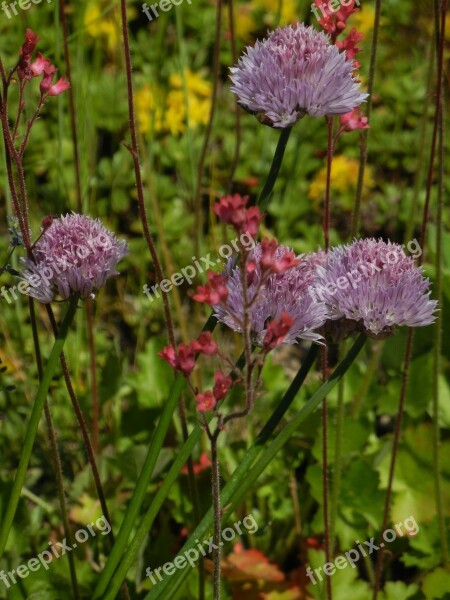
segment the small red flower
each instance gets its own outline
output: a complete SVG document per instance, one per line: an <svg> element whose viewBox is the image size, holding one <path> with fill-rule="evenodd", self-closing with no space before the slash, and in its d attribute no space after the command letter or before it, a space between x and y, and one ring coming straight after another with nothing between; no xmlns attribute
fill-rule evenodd
<svg viewBox="0 0 450 600"><path fill-rule="evenodd" d="M204 354L210 356L216 354L218 351L218 347L216 343L212 338L211 332L205 332L200 335L197 340L194 340L191 344L192 349L196 352Z"/></svg>
<svg viewBox="0 0 450 600"><path fill-rule="evenodd" d="M192 348L188 345L180 343L178 347L178 363L177 368L182 372L185 377L188 377L192 372L195 366L195 354Z"/></svg>
<svg viewBox="0 0 450 600"><path fill-rule="evenodd" d="M209 270L207 273L207 278L208 280L205 286L197 286L197 292L192 298L198 302L209 304L213 306L226 301L228 297L228 289L226 284L227 280L227 276L222 275Z"/></svg>
<svg viewBox="0 0 450 600"><path fill-rule="evenodd" d="M172 368L181 372L185 377L189 377L195 366L195 354L192 348L188 345L180 343L176 352L173 346L166 346L158 355L169 364Z"/></svg>
<svg viewBox="0 0 450 600"><path fill-rule="evenodd" d="M51 64L45 67L43 73L43 77L40 83L40 90L42 95L48 92L48 90L52 87L53 83L54 75L56 74L57 70L55 66Z"/></svg>
<svg viewBox="0 0 450 600"><path fill-rule="evenodd" d="M69 82L64 79L64 77L61 77L56 84L52 85L48 91L48 95L51 96L57 96L66 91L70 86Z"/></svg>
<svg viewBox="0 0 450 600"><path fill-rule="evenodd" d="M45 58L39 51L38 56L34 62L29 66L33 77L39 76L44 74L45 70L50 68L52 66L50 60Z"/></svg>
<svg viewBox="0 0 450 600"><path fill-rule="evenodd" d="M336 42L336 46L341 50L345 50L347 60L354 60L356 54L360 51L360 47L356 45L363 39L364 35L357 32L356 28L352 28L348 35L344 40ZM354 65L355 69L359 68L360 64L358 61L354 61Z"/></svg>
<svg viewBox="0 0 450 600"><path fill-rule="evenodd" d="M23 58L30 58L35 49L37 44L39 40L39 36L32 31L32 29L28 28L25 34L25 41L21 47L20 52L20 56Z"/></svg>
<svg viewBox="0 0 450 600"><path fill-rule="evenodd" d="M276 239L269 240L264 238L261 245L262 250L261 265L263 269L278 274L283 273L299 264L300 260L296 258L292 251L287 251L278 259L276 259L276 253L278 246Z"/></svg>
<svg viewBox="0 0 450 600"><path fill-rule="evenodd" d="M370 128L367 117L363 115L360 109L354 109L350 112L345 114L340 117L340 132L349 132L357 130L368 129Z"/></svg>
<svg viewBox="0 0 450 600"><path fill-rule="evenodd" d="M245 208L249 198L247 195L243 197L238 194L234 194L233 196L229 195L221 198L214 206L214 213L225 223L237 226L244 222L246 209Z"/></svg>
<svg viewBox="0 0 450 600"><path fill-rule="evenodd" d="M216 405L216 399L211 391L207 391L203 394L197 394L196 398L197 400L197 409L202 413L212 411Z"/></svg>
<svg viewBox="0 0 450 600"><path fill-rule="evenodd" d="M214 206L214 211L219 218L225 223L232 225L238 233L246 233L252 237L256 237L259 227L262 218L258 207L254 207L246 208L249 198L248 196L241 196L237 193L232 196L226 196L222 198Z"/></svg>
<svg viewBox="0 0 450 600"><path fill-rule="evenodd" d="M178 364L177 360L177 356L175 350L172 346L166 346L162 351L158 353L159 356L169 364L172 368L176 369Z"/></svg>
<svg viewBox="0 0 450 600"><path fill-rule="evenodd" d="M245 219L239 231L248 235L254 238L257 236L262 217L260 213L259 207L254 206L247 209Z"/></svg>
<svg viewBox="0 0 450 600"><path fill-rule="evenodd" d="M226 376L220 371L215 372L215 384L213 390L213 394L216 400L219 401L225 397L232 386L232 379L230 376Z"/></svg>
<svg viewBox="0 0 450 600"><path fill-rule="evenodd" d="M355 0L351 0L349 4L346 6L341 5L338 11L331 11L328 1L322 0L315 0L314 3L320 11L323 16L319 21L319 23L324 30L330 35L333 43L346 27L348 18L354 13L360 11L355 5Z"/></svg>
<svg viewBox="0 0 450 600"><path fill-rule="evenodd" d="M269 323L267 327L265 336L263 341L263 345L266 351L267 352L275 348L281 344L289 331L295 319L287 313L283 312L279 320L274 320Z"/></svg>

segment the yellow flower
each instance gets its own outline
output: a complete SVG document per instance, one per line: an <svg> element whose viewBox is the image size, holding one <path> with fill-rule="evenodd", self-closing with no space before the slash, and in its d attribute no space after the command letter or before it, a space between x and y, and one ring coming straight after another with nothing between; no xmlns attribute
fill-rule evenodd
<svg viewBox="0 0 450 600"><path fill-rule="evenodd" d="M144 133L148 133L153 127L156 132L169 131L172 135L177 136L185 132L187 127L186 110L186 102L181 74L172 74L169 79L170 89L165 99L160 91L147 85L136 92L136 108L140 130ZM185 75L186 81L187 101L189 112L189 127L194 128L200 125L204 125L208 122L211 105L211 95L212 91L211 84L204 80L199 74L186 70Z"/></svg>
<svg viewBox="0 0 450 600"><path fill-rule="evenodd" d="M140 132L145 134L154 129L158 132L163 129L163 105L160 92L156 88L152 88L147 84L135 92L135 101L136 111Z"/></svg>
<svg viewBox="0 0 450 600"><path fill-rule="evenodd" d="M189 113L189 126L194 128L200 125L204 125L208 122L211 104L211 99L212 88L210 83L197 74L186 69L185 75L186 81L187 101ZM168 101L169 110L167 116L167 124L173 134L176 130L181 133L185 131L186 127L186 101L184 95L182 78L180 74L175 74L171 76L169 81L172 88L173 88L169 94Z"/></svg>
<svg viewBox="0 0 450 600"><path fill-rule="evenodd" d="M122 35L119 8L108 9L109 4L102 0L100 2L92 3L88 3L84 16L84 24L89 35L95 39L99 39L106 44L109 53L112 54L119 49L119 41ZM134 7L130 7L129 18L132 19L136 13Z"/></svg>
<svg viewBox="0 0 450 600"><path fill-rule="evenodd" d="M354 195L356 190L359 166L359 161L342 156L335 156L332 163L331 176L331 191L333 198L336 198L344 209L351 209ZM314 177L310 184L308 196L317 204L324 199L326 188L326 181L327 167L324 165ZM372 168L367 164L365 175L363 190L363 196L373 189L375 185Z"/></svg>

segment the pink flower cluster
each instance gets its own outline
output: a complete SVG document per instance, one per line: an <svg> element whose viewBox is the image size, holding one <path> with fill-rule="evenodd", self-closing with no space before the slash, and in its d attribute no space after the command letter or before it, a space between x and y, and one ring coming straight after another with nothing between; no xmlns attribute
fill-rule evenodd
<svg viewBox="0 0 450 600"><path fill-rule="evenodd" d="M352 28L345 39L341 40L337 40L347 27L347 21L352 14L360 10L354 4L360 4L352 0L347 6L341 5L338 10L329 14L327 10L328 3L323 0L314 0L315 8L320 10L323 16L318 21L322 28L330 35L332 40L338 49L345 52L347 60L352 61L354 69L358 69L360 65L359 61L355 58L360 51L358 44L365 36L361 33L357 32L356 28ZM361 108L357 107L340 117L340 125L338 135L344 132L349 132L357 130L369 129L368 118L362 115Z"/></svg>
<svg viewBox="0 0 450 600"><path fill-rule="evenodd" d="M39 36L30 29L26 29L25 40L20 50L20 58L17 68L17 72L20 80L25 82L35 77L42 76L40 87L41 97L59 95L68 89L70 85L62 76L56 83L52 83L57 72L57 68L46 58L39 52L37 57L32 63L32 56L39 40Z"/></svg>
<svg viewBox="0 0 450 600"><path fill-rule="evenodd" d="M237 193L232 196L224 196L214 207L214 212L224 223L232 225L238 234L246 234L252 237L256 237L262 218L259 208L255 206L246 208L249 198L248 196L242 196Z"/></svg>
<svg viewBox="0 0 450 600"><path fill-rule="evenodd" d="M187 380L194 371L196 355L201 354L208 356L213 356L219 354L219 349L210 332L204 332L199 337L188 344L180 343L176 349L171 345L164 348L158 355L169 364L173 369L182 373ZM214 379L215 383L212 391L208 390L203 393L199 393L197 389L193 389L197 400L197 407L200 413L208 412L214 409L218 401L222 400L234 384L231 376L225 376L221 370L215 372Z"/></svg>

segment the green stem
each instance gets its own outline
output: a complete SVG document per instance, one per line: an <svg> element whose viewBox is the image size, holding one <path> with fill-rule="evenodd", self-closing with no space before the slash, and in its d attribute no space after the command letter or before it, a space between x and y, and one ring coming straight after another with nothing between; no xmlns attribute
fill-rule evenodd
<svg viewBox="0 0 450 600"><path fill-rule="evenodd" d="M146 458L135 489L114 544L104 569L101 574L91 600L102 598L109 582L125 550L133 525L137 518L159 455L181 392L184 386L184 379L179 375L172 385L168 399L164 407L160 420L152 438Z"/></svg>
<svg viewBox="0 0 450 600"><path fill-rule="evenodd" d="M214 521L214 531L213 540L215 547L213 554L213 586L214 600L220 600L221 594L221 537L222 533L221 524L221 509L220 486L220 473L218 453L218 440L220 429L211 437L211 460L212 464L211 468L212 486Z"/></svg>
<svg viewBox="0 0 450 600"><path fill-rule="evenodd" d="M278 452L291 438L303 421L317 409L323 400L337 384L359 354L366 340L366 336L362 333L355 342L349 352L330 377L315 393L312 397L283 429L253 466L249 467L247 455L252 452L252 464L255 456L254 447L258 446L258 455L261 442L262 432L252 447L222 490L221 495L222 504L228 508L224 512L222 520L226 521L247 492L273 459ZM178 570L173 576L165 578L147 594L144 600L155 600L161 598L173 598L176 590L188 574L191 567L187 566L182 570ZM211 508L179 553L179 556L195 546L197 539L202 540L210 532L213 518L213 512ZM110 600L113 596L104 599ZM268 427L268 422L263 431Z"/></svg>
<svg viewBox="0 0 450 600"><path fill-rule="evenodd" d="M172 486L177 479L180 472L188 457L199 441L203 432L202 426L197 425L193 430L188 439L179 452L176 459L166 475L124 556L112 580L107 594L102 596L102 600L113 600L129 569L135 562L141 546ZM271 435L290 406L313 364L317 353L317 345L312 345L300 369L287 392L256 440L254 446L247 452L238 468L233 475L232 480L239 472L245 474L246 469L252 464L255 458L259 453L262 446ZM222 505L226 505L222 492L221 497ZM93 600L99 597L94 593Z"/></svg>
<svg viewBox="0 0 450 600"><path fill-rule="evenodd" d="M334 468L334 472L330 508L330 521L329 542L331 555L334 555L336 530L336 524L338 509L339 494L342 469L342 443L344 427L345 410L344 397L344 386L345 380L344 378L339 382L338 389L338 399L336 419L335 430Z"/></svg>
<svg viewBox="0 0 450 600"><path fill-rule="evenodd" d="M55 371L69 331L70 326L76 314L78 297L74 297L70 300L68 309L60 328L52 349L37 392L30 419L26 433L21 456L8 505L3 520L0 531L0 556L3 554L14 518L21 494L39 425L40 419L44 406L49 387Z"/></svg>
<svg viewBox="0 0 450 600"><path fill-rule="evenodd" d="M439 318L434 327L434 346L433 393L433 467L436 509L443 564L448 569L449 559L449 554L445 521L441 480L441 471L439 413L440 396L439 391L439 382L442 366L441 362L442 342L442 323ZM442 249L443 221L444 183L444 123L443 119L444 87L439 99L438 113L438 155L439 161L437 195L436 244L436 268L435 295L439 305L442 306ZM435 14L437 39L437 47L439 55L440 38L445 39L445 25L446 3L442 2L441 8L442 14L442 21L439 29L439 1L435 0Z"/></svg>
<svg viewBox="0 0 450 600"><path fill-rule="evenodd" d="M271 195L278 176L284 155L290 134L291 134L292 128L291 127L282 129L275 153L269 173L269 174L257 202L260 207L262 212L266 211L268 204Z"/></svg>
<svg viewBox="0 0 450 600"><path fill-rule="evenodd" d="M359 169L357 187L353 212L352 232L351 235L352 239L358 234L360 221L360 210L366 163L367 164L369 129L367 129L362 131L360 137L361 143ZM373 102L373 95L375 72L377 55L378 41L380 26L381 10L382 0L376 0L375 7L375 13L371 52L368 83L368 95L366 113L369 123Z"/></svg>

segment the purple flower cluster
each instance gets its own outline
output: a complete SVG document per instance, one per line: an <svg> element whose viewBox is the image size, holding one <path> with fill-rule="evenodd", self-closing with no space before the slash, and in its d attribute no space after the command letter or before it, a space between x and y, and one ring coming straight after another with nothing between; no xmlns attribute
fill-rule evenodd
<svg viewBox="0 0 450 600"><path fill-rule="evenodd" d="M372 239L364 239L345 246L336 247L327 254L322 251L302 256L299 264L280 274L272 274L261 284L261 245L257 244L248 257L257 264L249 283L250 318L251 328L255 343L261 344L270 322L285 313L293 317L294 321L283 343L292 344L301 339L319 342L323 339L324 325L347 336L358 329L373 337L384 337L393 333L395 326L421 327L434 323L438 303L430 298L429 280L423 276L423 269L415 266L413 257L407 257L399 244ZM240 270L230 258L226 269L228 276L228 299L214 307L216 318L236 331L242 331L243 315L243 295ZM277 259L281 258L289 249L280 245L277 250Z"/></svg>
<svg viewBox="0 0 450 600"><path fill-rule="evenodd" d="M437 302L430 299L429 280L423 276L422 268L415 267L413 257L407 257L399 244L372 239L364 239L345 246L340 246L327 253L325 265L318 268L319 281L315 292L327 305L330 319L335 320L345 318L357 322L369 336L384 336L392 332L395 326L419 327L428 325L434 322Z"/></svg>
<svg viewBox="0 0 450 600"><path fill-rule="evenodd" d="M331 44L329 36L303 24L275 29L262 42L257 41L254 47L248 47L236 66L230 69L233 84L231 90L238 96L240 105L250 112L259 115L263 122L277 128L290 127L307 114L315 117L341 115L349 112L360 104L367 98L367 94L359 91L360 84L352 75L353 70L352 61L347 60L345 53L341 53L335 45Z"/></svg>
<svg viewBox="0 0 450 600"><path fill-rule="evenodd" d="M312 295L308 293L308 289L314 282L316 278L316 269L307 262L302 260L299 265L279 274L271 274L261 286L262 269L261 264L262 251L261 245L257 244L250 253L249 260L255 262L256 267L248 290L249 301L253 301L250 318L251 328L255 343L261 344L265 336L268 323L274 319L279 320L283 312L287 313L295 319L284 340L284 344L292 344L296 342L297 338L319 342L323 337L315 331L325 323L327 316L327 310L324 302L317 302ZM227 284L229 293L227 301L214 307L216 317L235 331L242 331L243 313L243 295L240 268L233 266L233 260L229 259L226 269L229 276ZM275 259L279 260L285 253L291 251L288 247L278 246Z"/></svg>
<svg viewBox="0 0 450 600"><path fill-rule="evenodd" d="M44 303L50 303L57 293L63 300L77 294L82 298L86 298L103 286L108 278L117 274L116 265L127 253L126 241L118 241L114 234L107 230L99 220L86 216L72 213L54 220L44 232L34 247L35 262L29 258L23 260L25 267L23 277L29 283L28 294Z"/></svg>

